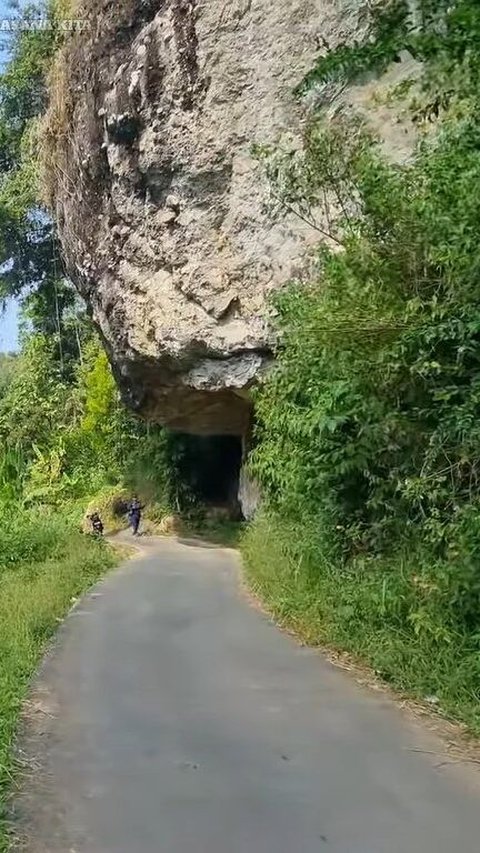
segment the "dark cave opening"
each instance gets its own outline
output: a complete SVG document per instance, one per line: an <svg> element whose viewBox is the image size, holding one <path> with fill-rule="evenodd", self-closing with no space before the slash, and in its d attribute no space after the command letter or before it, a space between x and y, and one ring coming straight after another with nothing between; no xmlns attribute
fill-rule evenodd
<svg viewBox="0 0 480 853"><path fill-rule="evenodd" d="M182 451L177 458L177 467L178 475L197 501L209 507L216 507L228 510L232 518L239 518L241 513L238 497L240 474L242 459L242 441L240 437L228 435L198 436L187 435L182 442Z"/></svg>

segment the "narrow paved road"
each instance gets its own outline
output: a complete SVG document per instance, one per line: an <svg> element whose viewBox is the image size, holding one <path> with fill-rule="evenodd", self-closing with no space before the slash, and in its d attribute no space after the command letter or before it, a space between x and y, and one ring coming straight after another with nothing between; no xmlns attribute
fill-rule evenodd
<svg viewBox="0 0 480 853"><path fill-rule="evenodd" d="M238 590L235 558L227 552L146 539L144 553L102 583L67 620L34 692L23 746L25 759L34 772L16 803L19 826L29 853L320 853L478 853L480 842L480 803L476 775L466 767L442 759L442 743L409 722L384 696L360 689L350 677L326 663L319 654L300 648L244 600Z"/></svg>

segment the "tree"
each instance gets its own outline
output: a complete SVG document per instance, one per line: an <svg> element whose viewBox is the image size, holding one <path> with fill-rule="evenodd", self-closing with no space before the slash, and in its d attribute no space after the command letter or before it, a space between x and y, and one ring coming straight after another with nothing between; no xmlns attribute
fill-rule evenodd
<svg viewBox="0 0 480 853"><path fill-rule="evenodd" d="M0 399L4 396L13 378L17 363L17 356L14 354L0 353Z"/></svg>
<svg viewBox="0 0 480 853"><path fill-rule="evenodd" d="M39 0L21 11L18 2L9 4L15 15L22 18L25 25L11 34L8 46L10 57L0 79L0 303L12 297L25 299L26 320L38 333L55 336L60 361L68 367L72 352L78 347L79 324L72 325L72 309L76 301L73 289L64 279L60 252L53 223L38 201L36 146L35 142L37 121L44 111L48 100L48 73L63 36L58 24L58 0ZM34 27L37 18L48 21L48 26Z"/></svg>
<svg viewBox="0 0 480 853"><path fill-rule="evenodd" d="M52 342L41 336L33 336L26 341L21 355L17 357L14 373L4 395L0 402L0 434L3 446L12 448L21 447L26 458L32 458L34 446L49 446L59 428L59 413L63 420L67 415L66 402L67 390L62 380L58 363L54 356Z"/></svg>

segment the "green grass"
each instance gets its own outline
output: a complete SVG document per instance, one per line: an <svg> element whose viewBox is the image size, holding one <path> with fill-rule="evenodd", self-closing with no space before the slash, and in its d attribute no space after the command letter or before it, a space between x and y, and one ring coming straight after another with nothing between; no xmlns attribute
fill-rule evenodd
<svg viewBox="0 0 480 853"><path fill-rule="evenodd" d="M480 734L480 639L477 633L461 629L455 623L455 608L450 598L448 580L442 581L441 567L422 564L422 555L414 551L388 560L366 562L342 571L322 554L312 529L297 527L263 515L246 532L241 545L248 582L280 624L291 629L307 643L350 653L360 662L368 664L384 680L403 693L420 700L430 696L439 697L439 709L446 717L460 721L475 735Z"/></svg>
<svg viewBox="0 0 480 853"><path fill-rule="evenodd" d="M244 530L244 525L238 522L226 520L208 520L196 524L186 523L184 532L184 536L189 536L201 539L211 544L226 548L238 548L240 544Z"/></svg>
<svg viewBox="0 0 480 853"><path fill-rule="evenodd" d="M19 714L32 676L50 638L71 606L73 600L84 592L116 562L115 555L107 545L80 534L76 517L61 517L37 510L35 513L20 513L9 522L5 517L0 544L0 851L8 850L8 842L5 809L14 771L12 748Z"/></svg>

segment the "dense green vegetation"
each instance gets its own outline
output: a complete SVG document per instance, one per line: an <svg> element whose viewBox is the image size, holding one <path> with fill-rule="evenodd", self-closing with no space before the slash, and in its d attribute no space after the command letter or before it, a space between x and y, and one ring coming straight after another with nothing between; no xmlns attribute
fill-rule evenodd
<svg viewBox="0 0 480 853"><path fill-rule="evenodd" d="M326 236L318 252L318 277L308 287L294 285L277 300L277 318L281 334L277 366L257 396L258 432L253 467L268 499L263 513L249 533L245 544L252 581L280 617L297 626L314 641L330 643L360 655L392 683L421 697L436 695L442 707L480 732L480 196L480 6L473 0L424 2L412 26L405 3L386 3L366 42L326 52L299 90L337 80L342 84L366 71L380 70L406 49L424 64L420 75L389 96L403 99L418 127L419 140L412 158L402 166L388 163L381 146L361 121L340 116L326 124L318 114L307 128L304 153L262 151L277 200L310 220L314 217ZM326 204L338 215L321 216Z"/></svg>

